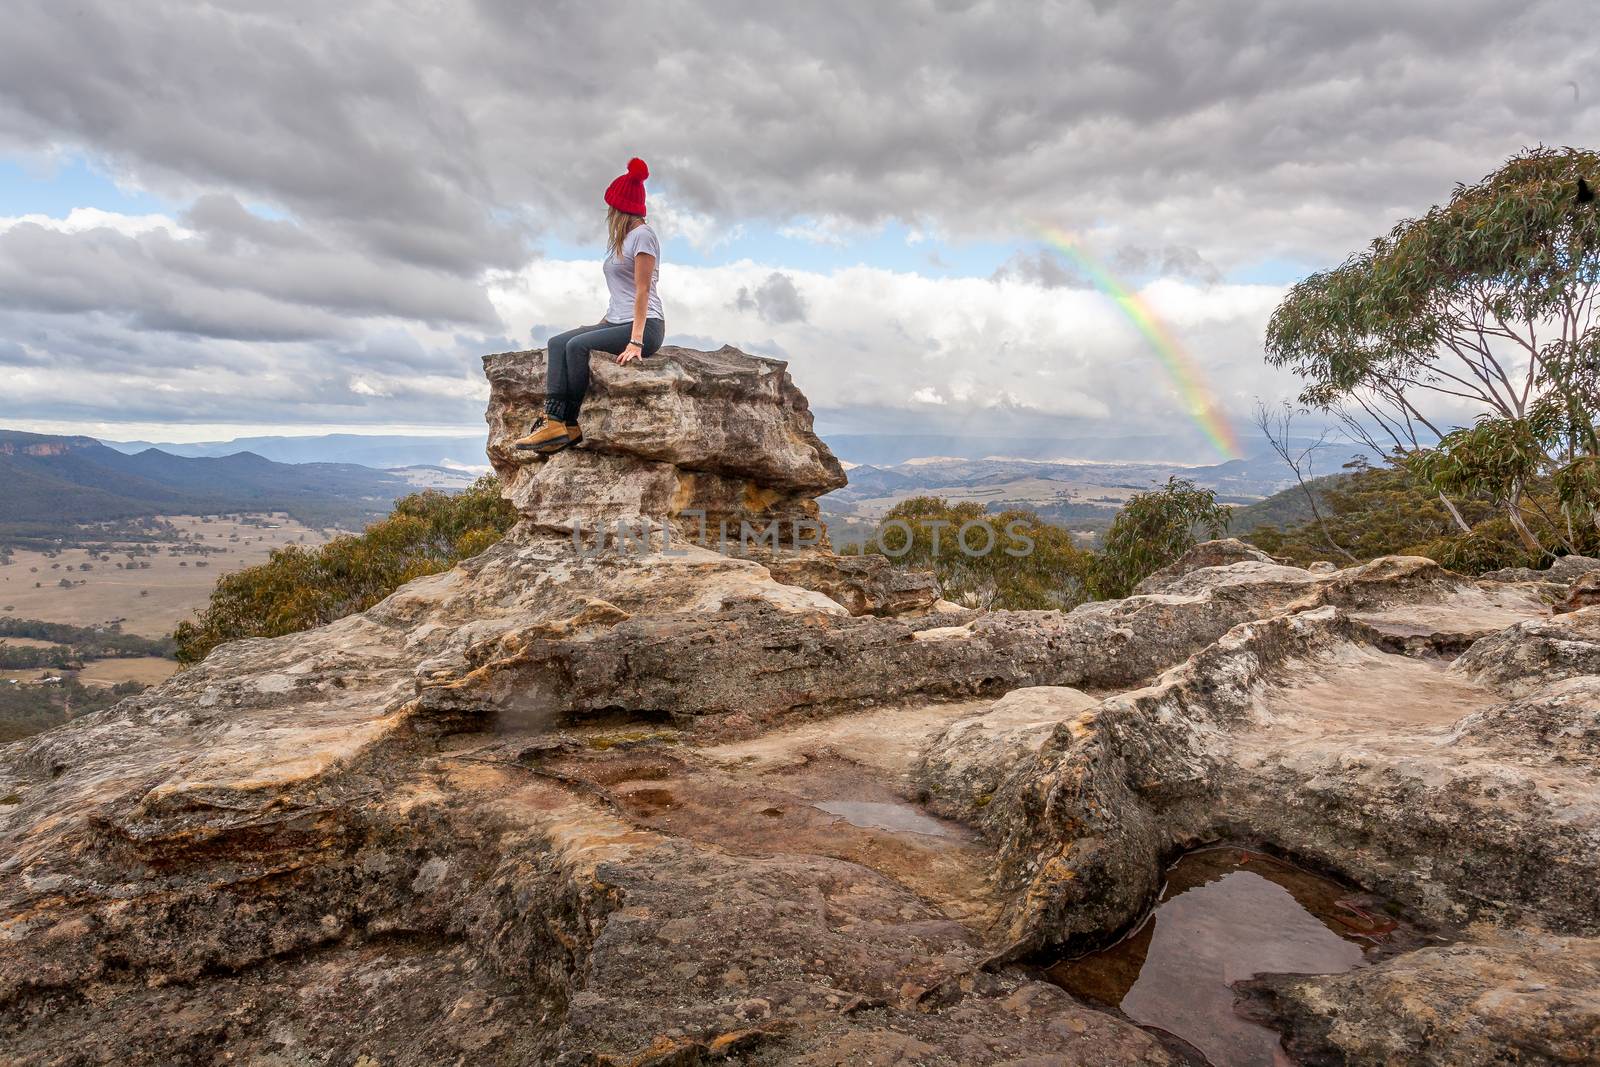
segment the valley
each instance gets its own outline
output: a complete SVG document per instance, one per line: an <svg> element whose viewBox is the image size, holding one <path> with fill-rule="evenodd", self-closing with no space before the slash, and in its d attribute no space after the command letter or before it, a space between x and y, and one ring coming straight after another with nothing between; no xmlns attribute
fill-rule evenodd
<svg viewBox="0 0 1600 1067"><path fill-rule="evenodd" d="M911 459L888 465L857 464L847 469L849 484L818 499L835 545L858 543L869 536L892 507L914 496L937 496L953 503L976 502L992 513L1018 508L1034 511L1047 521L1071 530L1081 543L1092 543L1108 528L1118 509L1136 494L1160 487L1171 477L1186 478L1217 493L1219 501L1235 506L1234 532L1244 532L1254 523L1250 507L1284 493L1272 514L1297 515L1302 506L1291 472L1276 456L1259 456L1214 465L1188 466L1170 462L1097 461L1001 457L971 458L939 456ZM1344 457L1331 448L1318 464L1320 472L1336 471Z"/></svg>
<svg viewBox="0 0 1600 1067"><path fill-rule="evenodd" d="M90 542L47 549L13 548L0 556L0 616L11 629L38 628L37 624L63 624L62 633L47 638L0 634L0 683L0 740L17 738L105 707L140 689L165 682L179 669L169 639L177 624L205 605L219 576L264 562L274 550L290 546L314 547L328 541L333 532L310 528L280 512L218 516L180 515L155 517L138 527L141 540ZM117 643L146 646L150 653L98 647L96 634L147 639ZM25 666L26 650L38 652L38 662Z"/></svg>
<svg viewBox="0 0 1600 1067"><path fill-rule="evenodd" d="M329 541L331 532L312 529L280 513L221 516L172 515L161 520L165 528L156 540L140 543L116 542L48 551L15 549L8 564L0 564L0 615L89 626L119 621L124 632L161 638L206 601L218 576L265 561L273 550L290 545L313 547Z"/></svg>

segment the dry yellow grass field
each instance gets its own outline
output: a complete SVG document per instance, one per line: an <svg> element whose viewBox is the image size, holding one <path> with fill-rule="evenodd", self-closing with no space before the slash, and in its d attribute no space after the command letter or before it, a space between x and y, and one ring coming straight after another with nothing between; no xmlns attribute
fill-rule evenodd
<svg viewBox="0 0 1600 1067"><path fill-rule="evenodd" d="M83 685L111 685L134 680L144 685L154 685L170 677L179 668L177 661L156 657L134 657L89 661L76 676ZM0 671L0 680L13 679L22 682L35 682L47 677L62 675L61 671L53 668L9 671ZM0 644L13 643L9 638Z"/></svg>
<svg viewBox="0 0 1600 1067"><path fill-rule="evenodd" d="M218 576L265 561L272 550L292 544L319 545L329 538L282 515L261 518L275 525L267 529L238 521L177 515L168 519L187 540L162 542L160 554L137 557L149 568L121 570L115 564L128 561L114 551L108 561L94 560L86 549L64 549L54 559L36 551L16 550L9 565L0 565L0 614L84 626L121 620L124 632L155 638L170 634L177 624L205 604ZM172 555L190 545L226 549L221 553ZM62 579L84 584L62 589Z"/></svg>

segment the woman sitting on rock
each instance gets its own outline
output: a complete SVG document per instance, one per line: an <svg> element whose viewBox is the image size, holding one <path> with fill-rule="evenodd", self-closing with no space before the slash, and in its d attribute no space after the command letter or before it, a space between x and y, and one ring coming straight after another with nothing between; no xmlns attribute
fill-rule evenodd
<svg viewBox="0 0 1600 1067"><path fill-rule="evenodd" d="M515 441L514 448L550 454L580 442L579 412L589 384L589 357L592 350L615 354L620 365L652 356L663 342L664 320L657 287L660 242L647 221L644 182L649 172L644 160L630 159L625 173L614 180L604 194L608 210L608 254L602 267L609 294L609 304L602 322L558 334L547 341L547 376L545 418L535 425L531 433Z"/></svg>

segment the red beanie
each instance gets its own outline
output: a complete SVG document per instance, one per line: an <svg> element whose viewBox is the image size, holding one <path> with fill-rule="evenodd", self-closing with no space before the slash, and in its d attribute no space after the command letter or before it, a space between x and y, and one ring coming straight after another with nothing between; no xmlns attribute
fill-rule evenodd
<svg viewBox="0 0 1600 1067"><path fill-rule="evenodd" d="M605 191L604 200L609 206L626 213L639 216L646 216L646 204L644 182L649 177L649 170L644 161L638 158L631 158L628 163L626 173L616 178Z"/></svg>

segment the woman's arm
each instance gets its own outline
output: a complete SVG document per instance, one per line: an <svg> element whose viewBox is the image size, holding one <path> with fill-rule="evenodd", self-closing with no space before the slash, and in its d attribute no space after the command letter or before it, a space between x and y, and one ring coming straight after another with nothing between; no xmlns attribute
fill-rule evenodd
<svg viewBox="0 0 1600 1067"><path fill-rule="evenodd" d="M655 257L647 253L637 253L634 260L634 276L636 292L633 311L632 338L628 345L618 357L618 362L624 364L642 357L642 342L648 306L650 284L655 265Z"/></svg>

